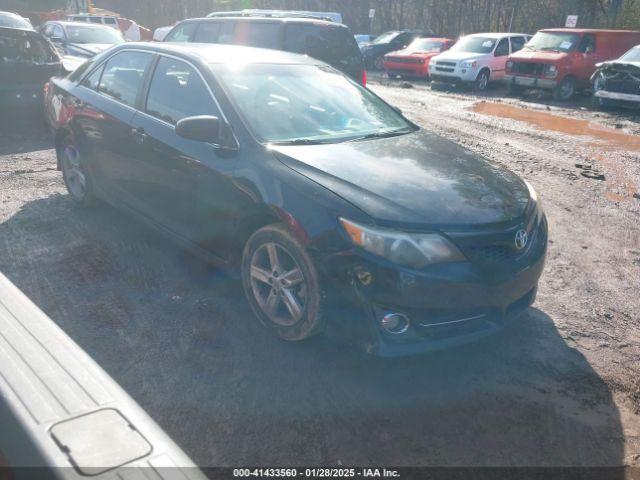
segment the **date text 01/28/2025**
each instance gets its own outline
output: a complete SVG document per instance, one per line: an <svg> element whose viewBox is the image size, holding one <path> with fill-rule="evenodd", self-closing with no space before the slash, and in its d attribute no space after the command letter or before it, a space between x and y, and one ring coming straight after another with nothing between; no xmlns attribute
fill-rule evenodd
<svg viewBox="0 0 640 480"><path fill-rule="evenodd" d="M233 477L279 478L293 478L297 477L316 478L354 478L358 477L371 478L396 478L400 476L397 470L390 470L383 468L364 468L360 469L350 468L309 468L302 470L298 470L294 468L256 468L252 469L248 468L244 469L233 469Z"/></svg>

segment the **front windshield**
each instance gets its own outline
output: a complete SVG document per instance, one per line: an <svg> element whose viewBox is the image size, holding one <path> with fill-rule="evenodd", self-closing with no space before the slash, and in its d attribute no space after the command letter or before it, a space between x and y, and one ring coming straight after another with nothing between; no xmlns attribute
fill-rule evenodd
<svg viewBox="0 0 640 480"><path fill-rule="evenodd" d="M578 34L566 32L539 32L527 43L526 48L535 50L546 51L568 52L574 50L580 41L580 37Z"/></svg>
<svg viewBox="0 0 640 480"><path fill-rule="evenodd" d="M119 44L124 42L124 40L119 32L112 28L108 27L99 28L88 26L67 26L67 35L70 42L82 44Z"/></svg>
<svg viewBox="0 0 640 480"><path fill-rule="evenodd" d="M415 128L393 109L367 90L356 84L332 68L314 65L253 65L240 66L226 65L215 65L214 69L218 72L225 89L252 131L262 142L277 143L336 143L371 136L380 136L407 133Z"/></svg>
<svg viewBox="0 0 640 480"><path fill-rule="evenodd" d="M390 43L399 32L395 31L392 31L381 34L380 36L376 37L374 41L372 42L375 44L381 44Z"/></svg>
<svg viewBox="0 0 640 480"><path fill-rule="evenodd" d="M468 37L464 37L457 42L451 49L451 51L455 51L475 53L482 53L484 54L492 52L496 43L497 39L485 37L470 36Z"/></svg>
<svg viewBox="0 0 640 480"><path fill-rule="evenodd" d="M413 51L426 52L440 52L444 44L443 42L434 40L424 39L416 39L409 45L408 49Z"/></svg>
<svg viewBox="0 0 640 480"><path fill-rule="evenodd" d="M621 60L629 62L640 62L640 46L636 46L623 55L620 59Z"/></svg>

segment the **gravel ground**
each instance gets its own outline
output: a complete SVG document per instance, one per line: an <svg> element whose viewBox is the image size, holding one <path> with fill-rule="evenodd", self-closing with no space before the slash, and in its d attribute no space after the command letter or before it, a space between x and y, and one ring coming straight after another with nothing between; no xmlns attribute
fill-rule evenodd
<svg viewBox="0 0 640 480"><path fill-rule="evenodd" d="M640 465L640 200L634 197L640 189L639 117L629 113L595 113L580 105L572 107L502 98L499 90L480 97L459 91L439 92L422 85L403 88L401 82L373 81L371 87L417 123L513 169L537 187L550 222L549 256L536 304L502 334L481 343L420 357L394 360L375 359L321 337L304 344L289 345L272 338L253 320L238 282L204 266L171 243L106 206L87 211L74 206L65 193L46 129L38 121L15 116L0 125L0 269L80 344L161 424L199 465L477 465L506 466ZM589 127L599 138L581 135Z"/></svg>

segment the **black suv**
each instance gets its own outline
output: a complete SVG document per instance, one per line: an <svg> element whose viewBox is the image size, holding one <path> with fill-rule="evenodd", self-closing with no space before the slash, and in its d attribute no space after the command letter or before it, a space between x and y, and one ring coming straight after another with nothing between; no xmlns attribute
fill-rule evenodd
<svg viewBox="0 0 640 480"><path fill-rule="evenodd" d="M187 42L232 44L280 50L307 55L325 62L366 86L366 76L362 55L352 32L347 26L333 22L310 18L238 17L215 17L209 18L188 19L177 24L164 40L166 42Z"/></svg>

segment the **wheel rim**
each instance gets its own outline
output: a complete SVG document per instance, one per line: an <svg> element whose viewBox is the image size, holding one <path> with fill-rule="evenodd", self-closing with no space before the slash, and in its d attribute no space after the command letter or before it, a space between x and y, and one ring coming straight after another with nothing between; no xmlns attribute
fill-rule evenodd
<svg viewBox="0 0 640 480"><path fill-rule="evenodd" d="M573 94L574 87L573 86L573 82L570 81L566 81L561 84L560 90L561 98L566 99L570 98Z"/></svg>
<svg viewBox="0 0 640 480"><path fill-rule="evenodd" d="M265 315L274 323L283 326L290 326L300 321L304 314L308 297L306 281L302 270L290 252L280 244L272 243L262 244L254 253L250 263L250 282L254 298Z"/></svg>
<svg viewBox="0 0 640 480"><path fill-rule="evenodd" d="M62 160L63 166L63 174L70 193L75 197L79 199L83 199L86 191L86 178L80 166L80 157L75 147L67 146L64 151Z"/></svg>
<svg viewBox="0 0 640 480"><path fill-rule="evenodd" d="M479 78L478 81L478 89L480 90L484 90L486 87L488 83L488 78L486 74L487 73L482 73Z"/></svg>

